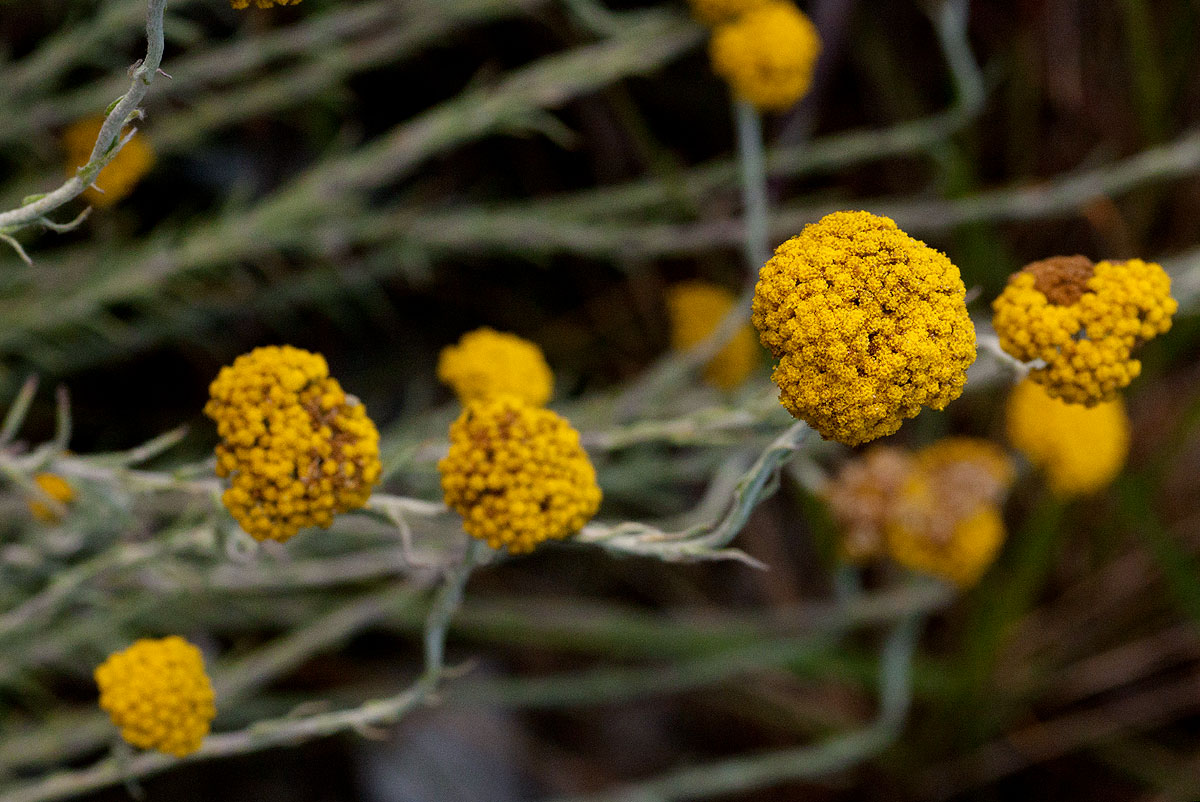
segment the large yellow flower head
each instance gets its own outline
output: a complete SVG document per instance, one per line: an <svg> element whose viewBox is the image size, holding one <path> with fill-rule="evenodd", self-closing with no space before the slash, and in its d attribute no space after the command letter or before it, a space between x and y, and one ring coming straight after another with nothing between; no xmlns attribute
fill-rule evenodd
<svg viewBox="0 0 1200 802"><path fill-rule="evenodd" d="M1015 471L1009 458L991 442L969 438L951 438L934 444L917 453L915 468L896 495L886 523L887 550L894 561L911 569L943 578L963 587L973 585L993 561L1006 535L998 504L1015 479Z"/></svg>
<svg viewBox="0 0 1200 802"><path fill-rule="evenodd" d="M731 21L750 11L772 2L772 0L689 0L694 16L701 22L707 25L712 26Z"/></svg>
<svg viewBox="0 0 1200 802"><path fill-rule="evenodd" d="M721 322L736 303L737 297L725 288L702 281L685 281L668 288L666 300L671 332L671 346L682 351L704 341ZM716 387L728 390L737 387L754 371L759 359L759 349L753 328L748 324L739 329L735 335L705 366L704 378Z"/></svg>
<svg viewBox="0 0 1200 802"><path fill-rule="evenodd" d="M1124 467L1130 444L1130 424L1121 398L1091 407L1067 403L1050 396L1043 387L1027 379L1016 386L1009 399L1007 409L1007 429L1010 442L1035 465L1045 471L1051 489L1055 494L1065 497L1094 493L1109 485Z"/></svg>
<svg viewBox="0 0 1200 802"><path fill-rule="evenodd" d="M463 403L504 394L517 395L535 406L543 405L550 399L553 389L553 375L540 348L536 344L510 333L504 333L485 327L464 334L457 345L444 347L439 357L437 372L439 380L451 387Z"/></svg>
<svg viewBox="0 0 1200 802"><path fill-rule="evenodd" d="M1159 265L1138 260L1092 264L1085 256L1055 257L1032 263L1011 276L1005 290L994 302L994 325L1003 350L1025 362L1042 361L1029 375L1055 397L1072 403L1091 405L1111 400L1140 373L1141 363L1130 355L1136 346L1169 329L1178 304L1170 295L1170 278Z"/></svg>
<svg viewBox="0 0 1200 802"><path fill-rule="evenodd" d="M223 502L244 530L257 539L285 541L307 526L329 527L335 514L363 507L381 474L378 432L360 402L343 391L320 355L289 346L267 346L238 357L232 366L223 368L210 387L210 400L203 411L216 422L221 443L216 447L218 476L232 476L231 486L224 493Z"/></svg>
<svg viewBox="0 0 1200 802"><path fill-rule="evenodd" d="M754 7L735 19L715 28L710 44L710 57L714 71L729 83L735 95L762 110L784 110L793 105L808 91L821 45L818 33L812 22L788 0L769 0Z"/></svg>
<svg viewBox="0 0 1200 802"><path fill-rule="evenodd" d="M177 635L160 639L141 639L126 649L110 655L93 673L100 690L99 706L107 712L125 740L136 747L157 750L180 758L198 750L215 716L214 695L199 649Z"/></svg>
<svg viewBox="0 0 1200 802"><path fill-rule="evenodd" d="M75 492L72 486L62 477L56 474L43 472L34 476L34 481L38 488L48 496L64 505L68 504L74 500ZM60 516L50 505L41 500L31 498L28 502L29 510L35 519L44 523L54 523L58 521Z"/></svg>
<svg viewBox="0 0 1200 802"><path fill-rule="evenodd" d="M301 0L253 0L255 6L259 8L270 8L276 5L283 6L300 4ZM237 9L246 9L250 4L251 0L230 0L232 8Z"/></svg>
<svg viewBox="0 0 1200 802"><path fill-rule="evenodd" d="M975 332L965 305L965 289L958 270L946 256L902 232L891 219L862 212L839 212L828 215L779 247L758 275L752 318L763 343L779 360L772 377L780 388L780 400L794 416L811 424L822 436L852 446L896 432L904 419L916 416L924 405L939 410L961 394L968 367L975 359Z"/></svg>
<svg viewBox="0 0 1200 802"><path fill-rule="evenodd" d="M511 553L527 553L546 540L564 538L578 531L596 513L602 496L594 470L580 443L578 432L554 412L530 405L516 396L501 396L469 403L450 429L450 450L438 464L446 504L461 514L466 532L496 548L506 547Z"/></svg>
<svg viewBox="0 0 1200 802"><path fill-rule="evenodd" d="M82 195L88 203L100 208L111 206L129 194L145 174L149 172L155 161L154 152L145 136L137 133L126 143L109 164L104 167L93 182L94 188L89 186ZM102 115L80 120L68 127L63 134L63 140L67 153L67 171L69 176L74 176L78 168L87 164L105 119Z"/></svg>

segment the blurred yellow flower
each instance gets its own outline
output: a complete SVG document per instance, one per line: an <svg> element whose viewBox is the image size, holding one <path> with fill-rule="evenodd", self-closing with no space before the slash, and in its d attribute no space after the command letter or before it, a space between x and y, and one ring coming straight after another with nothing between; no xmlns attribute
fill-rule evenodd
<svg viewBox="0 0 1200 802"><path fill-rule="evenodd" d="M283 6L300 4L301 0L253 0L254 5L260 8L270 8L276 5ZM250 4L250 0L230 0L232 8L237 9L246 9Z"/></svg>
<svg viewBox="0 0 1200 802"><path fill-rule="evenodd" d="M62 477L52 473L43 472L34 476L34 482L49 497L65 505L73 501L75 497L75 492L72 486ZM36 499L29 499L28 506L32 515L38 520L45 523L53 523L59 521L59 515L44 501Z"/></svg>
<svg viewBox="0 0 1200 802"><path fill-rule="evenodd" d="M1065 402L1050 396L1042 386L1029 379L1014 387L1007 408L1007 430L1010 441L1032 464L1045 472L1051 489L1057 496L1068 497L1095 493L1110 484L1123 469L1131 440L1129 420L1121 397L1090 407Z"/></svg>
<svg viewBox="0 0 1200 802"><path fill-rule="evenodd" d="M767 4L773 0L689 0L694 16L701 22L707 25L712 26L731 21L747 12Z"/></svg>
<svg viewBox="0 0 1200 802"><path fill-rule="evenodd" d="M788 0L770 0L755 5L737 18L718 26L714 31L710 44L710 54L713 70L729 83L735 95L762 110L777 111L791 107L808 91L821 45L818 33L812 22Z"/></svg>
<svg viewBox="0 0 1200 802"><path fill-rule="evenodd" d="M671 334L671 346L678 350L685 350L705 340L721 322L737 301L736 296L723 287L702 281L687 281L672 286L667 290L666 302ZM746 323L705 366L704 377L709 383L721 389L730 390L741 384L756 368L759 358L759 349L753 328Z"/></svg>
<svg viewBox="0 0 1200 802"><path fill-rule="evenodd" d="M286 541L304 527L330 525L335 514L363 507L380 477L379 435L361 403L343 391L320 355L289 346L267 346L238 357L231 366L223 368L210 387L210 399L203 412L216 422L221 442L216 448L218 477L232 476L231 486L224 493L223 502L240 525L256 539Z"/></svg>
<svg viewBox="0 0 1200 802"><path fill-rule="evenodd" d="M553 390L553 375L540 348L535 344L516 335L497 331L485 327L464 334L458 344L445 347L440 353L437 369L438 379L451 387L463 403L504 394L515 395L536 406L544 405L551 397Z"/></svg>
<svg viewBox="0 0 1200 802"><path fill-rule="evenodd" d="M101 171L93 183L93 187L86 188L82 196L89 203L100 208L111 206L129 194L145 174L149 172L155 161L154 152L145 136L138 132L127 142L108 165ZM74 176L77 169L88 163L105 118L101 115L83 119L69 126L63 134L63 140L67 154L67 171L69 176Z"/></svg>
<svg viewBox="0 0 1200 802"><path fill-rule="evenodd" d="M780 246L760 272L751 316L763 342L779 360L773 374L782 402L794 416L811 424L823 437L853 446L896 432L904 419L916 416L925 405L940 410L962 393L967 368L975 359L975 332L965 305L965 289L957 268L941 253L902 232L891 219L862 212L838 212L826 216Z"/></svg>
<svg viewBox="0 0 1200 802"><path fill-rule="evenodd" d="M177 635L160 639L141 639L126 649L111 655L93 672L100 691L99 706L107 712L125 740L136 747L156 750L178 757L183 757L199 749L215 715L214 694L199 649Z"/></svg>
<svg viewBox="0 0 1200 802"><path fill-rule="evenodd" d="M1170 295L1170 278L1159 265L1138 260L1092 263L1084 256L1056 257L1032 263L1011 276L1006 288L993 304L993 323L1003 349L1020 361L1045 363L1034 368L1029 376L1053 396L1072 403L1091 405L1111 400L1141 372L1141 362L1130 355L1136 346L1168 330L1178 305Z"/></svg>
<svg viewBox="0 0 1200 802"><path fill-rule="evenodd" d="M446 504L461 514L465 531L494 548L506 548L512 553L529 552L548 539L562 539L578 531L596 513L602 497L593 468L579 441L578 432L554 412L530 405L516 396L504 395L469 403L450 429L450 450L438 464Z"/></svg>

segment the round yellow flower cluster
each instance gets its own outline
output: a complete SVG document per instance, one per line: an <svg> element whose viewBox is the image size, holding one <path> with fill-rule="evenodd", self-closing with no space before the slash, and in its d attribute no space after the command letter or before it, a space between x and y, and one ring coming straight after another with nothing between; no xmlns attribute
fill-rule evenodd
<svg viewBox="0 0 1200 802"><path fill-rule="evenodd" d="M1140 373L1141 363L1130 355L1136 346L1169 329L1178 304L1170 295L1170 278L1159 265L1138 260L1092 264L1085 256L1055 257L1032 263L1011 276L1005 290L994 302L994 325L1003 350L1025 362L1040 360L1045 364L1032 370L1030 378L1044 386L1051 395L1072 403L1091 405L1111 400Z"/></svg>
<svg viewBox="0 0 1200 802"><path fill-rule="evenodd" d="M283 6L300 4L301 0L254 0L254 4L259 8L270 8L276 5ZM230 0L232 8L237 9L246 9L250 4L250 0Z"/></svg>
<svg viewBox="0 0 1200 802"><path fill-rule="evenodd" d="M126 649L110 655L93 673L100 690L100 706L107 712L125 740L136 747L157 750L180 758L198 750L215 716L214 695L199 649L177 635L160 639L141 639Z"/></svg>
<svg viewBox="0 0 1200 802"><path fill-rule="evenodd" d="M544 405L550 398L553 390L553 375L540 348L536 344L510 333L502 333L486 327L464 334L457 345L447 346L440 353L437 369L438 379L451 387L463 404L501 394L515 395L536 406Z"/></svg>
<svg viewBox="0 0 1200 802"><path fill-rule="evenodd" d="M496 549L505 547L512 553L527 553L546 540L564 538L576 532L597 512L601 497L594 470L580 443L578 432L553 411L532 406L515 396L503 395L469 403L450 429L450 450L438 464L445 502L463 517L465 531Z"/></svg>
<svg viewBox="0 0 1200 802"><path fill-rule="evenodd" d="M723 287L702 281L685 281L668 288L666 300L673 349L685 350L705 340L722 321L737 301L736 296ZM704 377L709 383L721 389L730 390L742 384L758 364L759 350L753 327L747 324L739 329L735 335L705 366Z"/></svg>
<svg viewBox="0 0 1200 802"><path fill-rule="evenodd" d="M735 19L720 25L714 30L710 45L710 57L714 71L729 83L735 95L762 110L784 110L796 103L809 89L815 64L821 48L818 32L812 22L788 0L770 0L755 4Z"/></svg>
<svg viewBox="0 0 1200 802"><path fill-rule="evenodd" d="M126 143L109 164L104 167L90 186L84 191L83 196L87 202L99 208L111 206L129 194L145 174L149 172L155 161L154 152L144 135L136 135ZM74 177L77 169L88 163L105 119L102 115L80 120L68 127L63 134L63 140L67 154L67 174Z"/></svg>
<svg viewBox="0 0 1200 802"><path fill-rule="evenodd" d="M924 405L939 410L961 394L967 368L975 359L975 332L965 305L965 289L958 270L946 256L902 232L891 219L864 212L838 212L826 216L780 246L760 272L753 307L753 321L765 346L780 360L773 373L783 403L795 417L806 421L825 437L853 446L897 431L904 419L916 416Z"/></svg>
<svg viewBox="0 0 1200 802"><path fill-rule="evenodd" d="M1011 461L991 442L969 438L950 438L934 444L913 455L899 448L875 446L858 459L850 461L824 490L832 514L842 531L841 551L847 560L861 562L887 555L903 566L948 580L963 587L973 584L992 562L1005 536L999 503L1015 477Z"/></svg>
<svg viewBox="0 0 1200 802"><path fill-rule="evenodd" d="M289 346L267 346L238 357L232 366L223 368L210 387L210 398L204 413L216 421L221 442L216 448L218 476L232 476L232 483L223 496L224 503L242 527L256 539L285 541L308 526L329 527L335 514L364 506L380 476L379 435L362 404L342 390L320 355Z"/></svg>
<svg viewBox="0 0 1200 802"><path fill-rule="evenodd" d="M34 476L34 481L40 490L53 499L65 505L73 501L75 497L75 492L72 486L64 479L56 474L43 472ZM59 519L59 515L47 504L43 501L31 498L28 502L28 508L35 519L44 523L56 523Z"/></svg>
<svg viewBox="0 0 1200 802"><path fill-rule="evenodd" d="M731 21L748 12L771 2L771 0L689 0L694 16L701 22L710 26L714 26Z"/></svg>
<svg viewBox="0 0 1200 802"><path fill-rule="evenodd" d="M1068 403L1050 396L1043 387L1027 379L1017 385L1010 396L1007 407L1007 428L1009 440L1035 466L1045 471L1051 490L1057 495L1065 497L1095 493L1110 484L1123 468L1130 445L1130 424L1121 398L1091 407Z"/></svg>

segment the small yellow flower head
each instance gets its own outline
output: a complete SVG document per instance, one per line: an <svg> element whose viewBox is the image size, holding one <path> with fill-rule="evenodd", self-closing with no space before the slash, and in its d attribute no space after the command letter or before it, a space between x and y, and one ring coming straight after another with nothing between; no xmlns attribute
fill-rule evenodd
<svg viewBox="0 0 1200 802"><path fill-rule="evenodd" d="M881 557L885 554L884 530L899 491L917 466L911 454L902 449L884 445L876 445L868 449L861 457L847 461L836 476L822 489L832 516L842 533L840 548L843 558L852 563L866 562Z"/></svg>
<svg viewBox="0 0 1200 802"><path fill-rule="evenodd" d="M1139 344L1169 330L1178 303L1170 296L1170 278L1159 265L1138 260L1092 264L1085 256L1055 257L1030 264L1010 277L1007 287L993 303L993 322L1003 350L1026 363L1038 360L1045 364L1034 369L1029 376L1055 397L1072 403L1090 405L1113 400L1141 371L1141 362L1130 355Z"/></svg>
<svg viewBox="0 0 1200 802"><path fill-rule="evenodd" d="M771 0L689 0L694 16L701 22L711 27L731 21L750 11L768 4Z"/></svg>
<svg viewBox="0 0 1200 802"><path fill-rule="evenodd" d="M111 206L129 194L145 174L149 172L155 161L154 152L145 136L138 134L127 142L108 165L101 171L93 183L101 192L89 186L82 195L87 202L99 208ZM80 120L68 127L63 134L63 140L67 155L67 174L73 177L77 169L87 164L105 119L102 115Z"/></svg>
<svg viewBox="0 0 1200 802"><path fill-rule="evenodd" d="M461 514L465 531L496 549L505 547L512 553L530 552L543 541L565 538L579 530L598 510L601 494L593 467L580 444L578 432L554 412L530 405L514 395L470 402L450 428L450 450L438 464L446 504Z"/></svg>
<svg viewBox="0 0 1200 802"><path fill-rule="evenodd" d="M998 505L1016 476L1010 460L999 448L987 441L968 438L951 438L936 443L917 453L915 468L895 497L886 525L887 550L894 561L911 569L946 579L962 587L973 585L995 558L1006 535Z"/></svg>
<svg viewBox="0 0 1200 802"><path fill-rule="evenodd" d="M63 478L53 473L39 473L34 478L35 483L49 497L63 504L68 504L74 500L75 492L71 485ZM59 519L59 515L47 504L43 501L32 499L27 504L34 518L44 523L56 523Z"/></svg>
<svg viewBox="0 0 1200 802"><path fill-rule="evenodd" d="M108 713L126 741L141 749L154 749L180 758L198 750L215 716L213 691L199 649L177 635L160 639L141 639L126 649L111 655L93 672L100 691L100 707Z"/></svg>
<svg viewBox="0 0 1200 802"><path fill-rule="evenodd" d="M1015 387L1009 399L1007 409L1007 429L1010 442L1035 465L1045 471L1051 489L1057 496L1068 497L1095 493L1110 484L1123 468L1130 445L1130 426L1123 402L1119 395L1115 400L1090 407L1065 402L1050 396L1041 385L1027 379Z"/></svg>
<svg viewBox="0 0 1200 802"><path fill-rule="evenodd" d="M687 349L705 340L721 322L737 301L736 297L725 288L702 281L687 281L672 286L667 293L667 310L670 324L672 347L679 350ZM721 389L729 390L739 386L754 370L759 360L759 349L753 328L747 323L705 366L704 377L709 383Z"/></svg>
<svg viewBox="0 0 1200 802"><path fill-rule="evenodd" d="M276 5L283 6L298 4L302 0L253 0L255 6L259 8L270 8ZM250 4L250 0L230 0L232 8L237 9L246 9Z"/></svg>
<svg viewBox="0 0 1200 802"><path fill-rule="evenodd" d="M791 107L808 91L821 45L817 30L809 18L787 0L770 0L755 6L733 21L718 26L714 31L710 44L710 57L714 71L729 83L735 95L764 111L780 111Z"/></svg>
<svg viewBox="0 0 1200 802"><path fill-rule="evenodd" d="M238 357L232 366L223 368L210 387L210 398L204 413L216 421L221 443L216 447L218 477L232 476L231 486L224 492L223 501L242 528L256 539L286 541L304 527L330 525L335 514L363 507L381 474L378 432L360 402L343 391L320 355L289 346L267 346Z"/></svg>
<svg viewBox="0 0 1200 802"><path fill-rule="evenodd" d="M826 216L780 246L760 272L751 316L763 342L779 360L773 374L782 402L794 416L812 425L823 437L853 446L896 432L904 419L916 416L924 406L940 410L961 394L968 366L975 360L975 332L965 305L965 289L958 270L946 256L902 232L891 219L864 212L838 212Z"/></svg>
<svg viewBox="0 0 1200 802"><path fill-rule="evenodd" d="M536 406L544 405L551 397L553 389L553 375L540 348L536 344L510 333L504 333L485 327L464 334L457 345L447 346L440 353L437 370L438 378L453 389L463 404L503 394L515 395Z"/></svg>

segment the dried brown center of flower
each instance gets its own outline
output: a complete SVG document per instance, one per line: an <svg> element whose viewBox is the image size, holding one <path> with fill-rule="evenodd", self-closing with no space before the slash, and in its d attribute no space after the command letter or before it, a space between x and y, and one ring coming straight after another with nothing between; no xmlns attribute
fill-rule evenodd
<svg viewBox="0 0 1200 802"><path fill-rule="evenodd" d="M1094 275L1094 265L1087 257L1080 255L1052 257L1025 265L1022 271L1034 275L1034 288L1044 294L1051 303L1062 306L1068 306L1076 303L1087 290L1087 283Z"/></svg>

